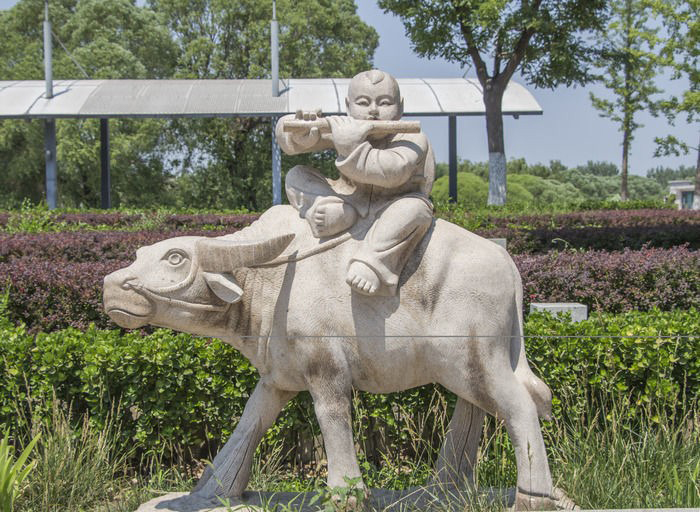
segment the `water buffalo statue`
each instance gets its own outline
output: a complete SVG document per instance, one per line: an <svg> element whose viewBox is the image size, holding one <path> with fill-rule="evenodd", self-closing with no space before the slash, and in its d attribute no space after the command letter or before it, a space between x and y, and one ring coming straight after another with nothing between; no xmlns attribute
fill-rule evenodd
<svg viewBox="0 0 700 512"><path fill-rule="evenodd" d="M551 391L528 367L523 342L521 278L511 258L502 247L448 222L436 219L404 267L395 296L367 296L352 290L345 282L345 269L358 241L351 233L320 240L312 235L308 225L289 205L269 209L255 224L234 234L215 238L181 236L138 249L135 262L104 279L104 308L118 325L131 329L149 324L221 339L240 350L259 371L260 379L234 432L192 493L202 497L240 496L248 483L255 448L284 406L300 391L310 391L328 455L328 487L344 486L360 477L351 428L351 388L377 393L389 393L437 382L458 396L457 406L438 463L438 476L455 478L455 472L471 472L484 411L503 420L514 446L517 465L516 509L553 509L561 506L562 496L553 486L538 418L550 414Z"/></svg>

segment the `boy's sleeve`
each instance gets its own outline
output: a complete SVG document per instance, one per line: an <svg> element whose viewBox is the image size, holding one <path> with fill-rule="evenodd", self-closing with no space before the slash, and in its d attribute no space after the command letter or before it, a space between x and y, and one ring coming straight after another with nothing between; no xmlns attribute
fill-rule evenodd
<svg viewBox="0 0 700 512"><path fill-rule="evenodd" d="M417 168L424 160L428 149L428 140L423 133L409 134L396 138L384 149L375 149L367 140L361 144L349 155L344 159L336 161L336 166L341 173L355 182L379 186L386 188L395 188L404 184L414 175Z"/></svg>

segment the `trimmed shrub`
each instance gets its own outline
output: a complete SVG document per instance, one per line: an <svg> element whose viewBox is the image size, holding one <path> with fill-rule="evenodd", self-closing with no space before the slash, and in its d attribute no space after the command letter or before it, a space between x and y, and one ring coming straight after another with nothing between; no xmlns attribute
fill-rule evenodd
<svg viewBox="0 0 700 512"><path fill-rule="evenodd" d="M115 260L104 262L67 263L59 261L24 259L0 264L0 286L8 286L7 314L12 321L30 326L31 330L51 331L71 326L84 329L92 322L103 328L111 325L102 308L102 290L104 277L115 270L127 266L130 262Z"/></svg>
<svg viewBox="0 0 700 512"><path fill-rule="evenodd" d="M0 316L0 423L14 424L31 415L37 420L50 421L52 395L76 413L88 411L92 422L103 424L117 402L123 446L142 445L156 450L166 444L190 448L192 457L204 456L231 433L258 378L255 371L237 351L221 342L160 329L148 336L89 328L85 333L74 329L30 335L24 327L14 327ZM633 418L638 408L652 403L671 412L681 412L700 398L700 342L682 335L700 333L700 314L699 310L664 312L654 310L644 314L633 312L622 315L593 315L590 320L576 324L542 315L532 316L526 324L526 347L532 365L554 392L554 412L557 417L598 414L586 408L593 398L604 408L610 399L629 404L627 414ZM368 439L377 429L382 431L384 449L411 454L409 436L400 428L405 411L428 414L435 387L424 387L386 395L357 394L368 420L359 423L359 439ZM308 394L304 393L288 405L270 434L295 450L303 450L301 438L318 432ZM561 409L559 398L566 394L567 410ZM454 396L447 396L448 403L454 403Z"/></svg>
<svg viewBox="0 0 700 512"><path fill-rule="evenodd" d="M0 263L20 259L29 258L35 260L42 260L72 262L98 262L108 260L127 260L135 257L135 251L142 246L150 245L159 241L178 236L221 236L223 232L203 230L181 231L95 231L27 234L0 234ZM233 228L230 232L237 231Z"/></svg>
<svg viewBox="0 0 700 512"><path fill-rule="evenodd" d="M700 254L678 246L672 249L660 249L626 250L618 252L590 251L581 252L577 251L552 252L540 255L516 255L514 259L522 276L525 296L526 312L530 302L579 302L587 305L589 310L613 313L637 310L646 311L655 308L663 310L700 308Z"/></svg>
<svg viewBox="0 0 700 512"><path fill-rule="evenodd" d="M592 311L619 312L634 310L644 311L655 307L664 310L700 307L700 253L690 251L686 248L648 249L637 251L628 250L620 252L589 251L585 252L568 251L531 255L515 255L514 260L522 275L525 295L525 312L529 307L529 302L572 301L587 304ZM102 311L102 283L105 276L114 270L127 266L132 260L110 260L80 263L25 258L0 264L0 286L9 286L8 314L12 321L25 323L33 330L49 331L71 326L83 329L92 321L99 327L113 327L112 323Z"/></svg>
<svg viewBox="0 0 700 512"><path fill-rule="evenodd" d="M107 212L64 213L38 209L27 208L20 212L4 213L0 211L0 227L9 228L14 232L22 231L13 226L16 224L20 227L36 217L51 225L52 229L46 231L52 231L84 229L110 229L167 230L212 228L231 229L236 230L248 225L258 218L260 214L247 214L229 213L213 214L199 213L195 214L179 213L168 213L159 211L136 213ZM38 232L33 228L31 232Z"/></svg>

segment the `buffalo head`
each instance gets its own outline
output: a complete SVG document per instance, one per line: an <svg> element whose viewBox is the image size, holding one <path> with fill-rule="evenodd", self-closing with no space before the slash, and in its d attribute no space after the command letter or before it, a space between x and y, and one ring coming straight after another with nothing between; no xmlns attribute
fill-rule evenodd
<svg viewBox="0 0 700 512"><path fill-rule="evenodd" d="M149 324L205 335L215 335L225 327L227 312L231 305L239 301L243 292L231 273L238 269L264 263L277 257L293 239L293 235L285 235L264 241L241 241L228 238L179 237L166 240L138 249L136 253L136 261L127 267L109 274L104 280L104 307L107 314L119 325L126 328L136 328Z"/></svg>

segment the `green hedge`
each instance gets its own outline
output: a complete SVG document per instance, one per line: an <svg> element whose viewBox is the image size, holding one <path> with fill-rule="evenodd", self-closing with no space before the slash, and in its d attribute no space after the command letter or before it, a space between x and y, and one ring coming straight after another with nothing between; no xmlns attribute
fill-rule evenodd
<svg viewBox="0 0 700 512"><path fill-rule="evenodd" d="M83 332L73 329L32 335L0 318L0 423L14 425L33 414L34 421L49 421L53 393L62 404L77 413L89 412L92 423L103 424L115 402L120 402L121 441L127 446L135 445L158 449L168 440L176 446L187 446L193 457L207 456L232 430L257 379L257 373L237 351L219 341L199 338L162 329L150 335L93 329ZM680 336L700 333L700 313L696 310L685 311L633 313L618 315L599 314L579 324L531 314L526 325L528 359L552 389L555 396L555 416L580 415L591 398L626 400L633 416L637 407L654 402L681 409L697 403L700 392L700 339ZM363 417L357 422L363 444L372 459L386 449L411 451L403 411L427 411L434 396L433 386L387 395L357 394L355 411ZM308 394L303 394L289 405L269 436L279 438L301 458L317 430ZM564 411L558 398L566 393L568 407Z"/></svg>

